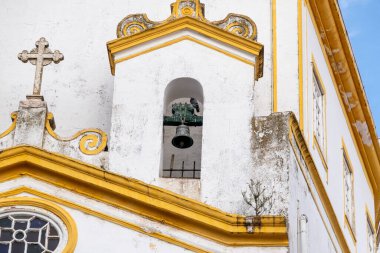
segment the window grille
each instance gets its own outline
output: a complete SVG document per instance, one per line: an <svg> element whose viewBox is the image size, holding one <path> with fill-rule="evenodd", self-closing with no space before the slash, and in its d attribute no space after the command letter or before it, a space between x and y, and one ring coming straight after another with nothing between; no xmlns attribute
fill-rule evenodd
<svg viewBox="0 0 380 253"><path fill-rule="evenodd" d="M345 199L345 213L350 226L353 231L355 230L355 220L354 205L355 207L354 200L353 177L353 174L351 168L349 167L349 163L345 154L343 156L344 163L343 161L344 167L344 179Z"/></svg>
<svg viewBox="0 0 380 253"><path fill-rule="evenodd" d="M60 244L62 233L58 225L49 218L36 213L21 211L12 211L12 212L0 215L0 253L50 253L57 252L58 245Z"/></svg>
<svg viewBox="0 0 380 253"><path fill-rule="evenodd" d="M319 146L324 150L325 142L324 123L325 115L324 92L319 79L315 72L313 72L313 78L314 90L313 94L314 116L314 130L315 136Z"/></svg>

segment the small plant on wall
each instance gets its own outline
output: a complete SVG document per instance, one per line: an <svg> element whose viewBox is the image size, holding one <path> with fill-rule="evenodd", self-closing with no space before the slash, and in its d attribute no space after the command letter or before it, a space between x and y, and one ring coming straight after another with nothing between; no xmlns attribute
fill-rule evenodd
<svg viewBox="0 0 380 253"><path fill-rule="evenodd" d="M248 190L244 191L242 191L242 195L244 200L248 205L252 207L254 213L252 214L255 216L260 216L264 214L269 214L272 212L273 204L274 204L273 197L273 193L274 195L273 189L269 188L266 186L260 181L251 179L249 184L248 182L247 186L248 184Z"/></svg>

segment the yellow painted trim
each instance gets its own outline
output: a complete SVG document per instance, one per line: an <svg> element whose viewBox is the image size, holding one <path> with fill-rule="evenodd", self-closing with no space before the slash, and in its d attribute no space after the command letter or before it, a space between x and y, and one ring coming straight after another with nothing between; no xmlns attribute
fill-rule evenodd
<svg viewBox="0 0 380 253"><path fill-rule="evenodd" d="M54 117L52 113L49 112L46 118L45 128L50 135L57 140L65 142L70 141L76 139L80 136L83 135L79 142L79 148L81 152L87 155L94 155L98 154L103 151L107 145L107 134L103 131L99 129L92 128L79 131L72 136L68 138L64 138L55 133L51 124Z"/></svg>
<svg viewBox="0 0 380 253"><path fill-rule="evenodd" d="M166 42L161 44L142 51L134 54L132 54L126 57L120 58L114 61L116 63L114 64L120 63L145 54L177 43L186 40L191 41L209 48L226 55L230 57L238 60L249 65L255 66L255 62L250 61L244 58L217 47L202 41L190 36L186 35Z"/></svg>
<svg viewBox="0 0 380 253"><path fill-rule="evenodd" d="M68 241L65 247L61 253L70 253L74 252L77 242L78 237L76 225L73 219L64 209L53 203L49 201L41 199L28 197L13 197L11 198L0 198L0 207L24 206L31 206L40 208L49 211L57 216L65 225L67 230L68 236Z"/></svg>
<svg viewBox="0 0 380 253"><path fill-rule="evenodd" d="M6 192L0 193L0 198L7 198L18 195L24 193L31 194L49 201L51 201L82 212L99 218L113 223L127 228L152 237L178 246L198 253L208 253L209 251L204 250L200 248L181 241L161 233L155 232L149 232L140 227L136 225L117 218L111 216L91 209L87 207L68 201L58 197L41 192L40 191L23 186Z"/></svg>
<svg viewBox="0 0 380 253"><path fill-rule="evenodd" d="M317 150L321 160L326 172L326 175L328 175L328 167L327 163L325 159L325 157L317 140L315 134L313 134L313 147Z"/></svg>
<svg viewBox="0 0 380 253"><path fill-rule="evenodd" d="M351 109L343 105L343 110L347 115L348 120L347 123L352 133L360 154L364 162L366 173L368 174L375 197L376 221L378 225L380 218L380 190L379 192L380 180L380 147L378 141L374 122L355 60L349 40L340 11L337 0L309 0L308 7L312 16L315 21L314 23L315 29L321 38L320 42L322 50L326 55L326 47L332 52L327 56L327 61L332 69L336 70L333 74L335 81L334 83L339 97L342 99L341 91L351 92L353 99L359 104ZM372 141L372 145L368 145L364 144L358 131L353 128L353 124L358 121L367 124L370 136ZM338 69L338 62L344 68Z"/></svg>
<svg viewBox="0 0 380 253"><path fill-rule="evenodd" d="M2 133L0 133L0 139L6 136L12 132L16 128L17 118L17 112L13 112L12 114L11 112L11 117L12 123L10 127Z"/></svg>
<svg viewBox="0 0 380 253"><path fill-rule="evenodd" d="M344 218L344 226L348 228L349 232L350 235L355 246L356 247L357 240L356 237L355 232L354 232L352 227L349 222L347 217L345 213Z"/></svg>
<svg viewBox="0 0 380 253"><path fill-rule="evenodd" d="M303 7L302 9L303 0L298 0L298 65L299 93L299 119L301 131L305 130L304 129L304 117L303 94L304 96L303 87L303 24Z"/></svg>
<svg viewBox="0 0 380 253"><path fill-rule="evenodd" d="M352 173L354 173L354 169L353 164L351 161L347 147L343 138L342 137L341 143L342 141L342 147L343 153L345 156L347 160L349 166L349 170L350 169Z"/></svg>
<svg viewBox="0 0 380 253"><path fill-rule="evenodd" d="M276 14L277 8L276 4L277 6L276 0L272 0L272 52L272 63L273 93L273 112L278 112L278 85L277 66L277 12Z"/></svg>
<svg viewBox="0 0 380 253"><path fill-rule="evenodd" d="M371 233L372 233L374 238L373 243L373 244L375 248L376 249L376 234L375 223L369 210L367 205L365 206L366 218L366 222L369 223L369 224L371 228ZM367 249L370 253L368 244L369 243L368 239L369 241L368 233L366 237L367 239ZM368 230L368 227L366 223L366 230ZM376 251L375 249L375 253Z"/></svg>
<svg viewBox="0 0 380 253"><path fill-rule="evenodd" d="M291 144L293 143L292 138L293 135L296 143L298 149L299 149L306 166L307 172L303 167L299 161L300 167L306 181L311 178L313 184L317 191L318 195L318 199L320 199L326 214L342 251L345 252L350 252L349 247L338 219L336 215L327 192L312 157L307 144L301 130L297 120L294 114L292 114L289 119L290 131L289 136ZM297 147L291 145L294 149ZM314 202L316 198L313 196Z"/></svg>
<svg viewBox="0 0 380 253"><path fill-rule="evenodd" d="M114 54L122 51L156 39L179 31L187 29L192 30L198 33L248 53L256 56L255 71L255 78L257 79L261 77L263 73L263 54L264 46L254 41L249 40L221 29L211 24L186 16L176 20L140 33L127 37L118 38L107 43L107 46L112 75L115 73L115 64Z"/></svg>
<svg viewBox="0 0 380 253"><path fill-rule="evenodd" d="M254 226L254 233L248 233L245 216L226 213L205 204L131 178L127 178L61 155L48 152L38 148L27 146L20 146L8 149L0 153L0 182L6 181L24 176L28 176L72 191L127 211L133 212L144 217L196 234L225 245L232 246L288 246L286 219L280 216L267 216L261 217L261 226Z"/></svg>
<svg viewBox="0 0 380 253"><path fill-rule="evenodd" d="M304 131L304 135L305 133L307 138L307 143L310 144L310 135L311 135L310 131L313 127L314 126L310 126L310 117L312 117L309 112L310 110L310 88L309 75L310 71L309 58L309 34L307 22L305 21L305 49L305 56L306 62L305 66L306 68L305 75L304 75L306 79L306 107L306 119L307 131ZM305 12L305 20L307 20L307 9ZM304 0L304 5L307 0ZM304 126L305 128L305 123Z"/></svg>
<svg viewBox="0 0 380 253"><path fill-rule="evenodd" d="M368 221L369 220L372 230L375 236L375 230L376 232L375 225L374 219L373 219L371 214L367 205L366 204L365 209L367 217Z"/></svg>

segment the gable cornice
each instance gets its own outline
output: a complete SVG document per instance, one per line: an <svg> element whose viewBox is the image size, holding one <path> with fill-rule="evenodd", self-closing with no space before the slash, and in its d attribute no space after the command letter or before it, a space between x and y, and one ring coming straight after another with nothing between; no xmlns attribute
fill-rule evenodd
<svg viewBox="0 0 380 253"><path fill-rule="evenodd" d="M256 41L250 40L220 28L214 25L188 16L182 17L145 31L137 33L133 35L119 38L111 41L107 43L107 46L111 71L114 76L115 72L115 65L121 61L115 61L115 54L140 45L156 39L162 37L172 34L179 31L190 30L209 38L252 55L256 57L255 64L255 80L263 76L263 56L264 46ZM216 47L209 47L219 52L223 49L216 50ZM150 51L156 50L162 47L158 47ZM226 51L226 54L233 54Z"/></svg>
<svg viewBox="0 0 380 253"><path fill-rule="evenodd" d="M0 152L0 182L6 181L24 176L28 176L97 200L124 210L132 212L153 220L199 235L225 245L232 246L288 246L286 222L284 217L276 216L265 216L254 219L255 223L251 228L246 224L250 221L248 217L226 213L205 204L131 178L123 177L73 159L30 146L19 146ZM253 232L248 231L253 228Z"/></svg>

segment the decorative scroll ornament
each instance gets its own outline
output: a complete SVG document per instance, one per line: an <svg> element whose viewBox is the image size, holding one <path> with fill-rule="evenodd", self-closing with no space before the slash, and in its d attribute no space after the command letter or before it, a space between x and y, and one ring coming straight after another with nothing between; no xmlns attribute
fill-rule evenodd
<svg viewBox="0 0 380 253"><path fill-rule="evenodd" d="M212 22L204 18L205 8L204 4L200 3L200 0L176 0L176 2L171 4L171 16L167 19L161 22L154 22L149 20L145 14L138 14L130 15L125 18L118 24L117 31L117 37L127 37L139 33L184 17L190 17L218 27L223 30L227 31L241 37L245 38L249 40L256 41L257 37L257 29L255 23L249 18L245 16L236 14L229 14L224 20Z"/></svg>
<svg viewBox="0 0 380 253"><path fill-rule="evenodd" d="M2 133L0 133L0 139L6 136L12 132L16 127L17 116L17 112L13 112L12 114L11 112L11 117L12 123L10 127Z"/></svg>
<svg viewBox="0 0 380 253"><path fill-rule="evenodd" d="M232 14L228 14L228 15L224 20L220 21L213 22L213 24L224 30L225 30L240 36L254 41L256 40L257 33L255 24L251 19L247 17L242 15Z"/></svg>
<svg viewBox="0 0 380 253"><path fill-rule="evenodd" d="M79 148L82 153L88 155L96 155L105 150L107 143L107 134L99 129L88 129L82 130L78 132L71 137L67 138L63 138L58 135L54 132L55 127L53 117L54 119L53 113L48 113L46 122L45 127L47 131L51 136L57 140L64 142L68 142L80 138L79 143Z"/></svg>
<svg viewBox="0 0 380 253"><path fill-rule="evenodd" d="M205 21L204 14L205 6L198 0L177 0L176 2L171 4L171 11L172 13L170 19L180 18L185 16L189 16L195 18Z"/></svg>
<svg viewBox="0 0 380 253"><path fill-rule="evenodd" d="M117 36L120 37L131 36L133 35L144 31L150 29L159 24L159 23L148 20L150 19L145 15L147 14L133 14L135 15L130 15L126 17L120 22L119 23L117 29Z"/></svg>

